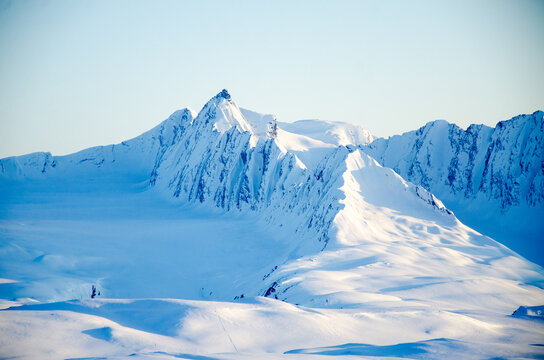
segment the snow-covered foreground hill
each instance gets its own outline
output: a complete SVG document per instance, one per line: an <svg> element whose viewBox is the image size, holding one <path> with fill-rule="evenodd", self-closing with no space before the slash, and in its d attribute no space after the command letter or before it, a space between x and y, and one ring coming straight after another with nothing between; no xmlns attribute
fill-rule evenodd
<svg viewBox="0 0 544 360"><path fill-rule="evenodd" d="M544 302L544 269L460 223L440 201L421 187L410 184L347 141L370 142L371 136L362 130L323 122L324 136L313 136L304 123L288 131L281 126L275 139L266 137L270 117L238 108L225 90L212 99L198 114L182 109L151 131L119 145L95 148L59 158L44 153L0 160L0 297L5 310L0 312L0 358L56 358L321 359L364 357L395 358L537 358L543 356L544 323L541 315ZM93 285L99 295L90 299Z"/></svg>

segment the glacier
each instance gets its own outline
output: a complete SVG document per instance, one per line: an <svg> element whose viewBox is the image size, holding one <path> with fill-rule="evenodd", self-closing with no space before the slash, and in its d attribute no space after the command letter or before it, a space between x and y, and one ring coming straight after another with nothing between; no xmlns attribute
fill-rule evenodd
<svg viewBox="0 0 544 360"><path fill-rule="evenodd" d="M538 316L528 317L515 310L542 306L544 302L544 270L503 245L463 224L441 201L444 194L427 190L429 184L406 176L401 168L387 165L377 152L393 146L358 126L309 119L289 124L279 122L277 138L268 138L266 130L274 116L239 108L225 89L208 101L198 114L187 108L177 111L152 130L119 144L92 148L66 156L37 153L0 160L0 306L0 356L28 358L175 358L198 359L352 358L356 356L428 358L532 358L542 356L544 325ZM91 286L97 287L100 295L91 299Z"/></svg>

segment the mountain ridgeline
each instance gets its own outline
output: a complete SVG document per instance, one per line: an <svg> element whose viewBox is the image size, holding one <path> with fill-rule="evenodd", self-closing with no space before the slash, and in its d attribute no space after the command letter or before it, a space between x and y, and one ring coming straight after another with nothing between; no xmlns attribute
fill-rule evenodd
<svg viewBox="0 0 544 360"><path fill-rule="evenodd" d="M371 166L380 167L356 146L337 144L352 139L367 141L372 139L366 130L346 124L349 131L343 133L330 122L304 121L291 127L299 126L301 134L282 132L277 140L262 135L268 118L256 119L252 112L245 110L246 118L224 89L209 101L196 116L190 109L178 110L160 125L136 138L115 145L91 148L68 156L53 156L49 153L37 153L0 160L1 175L6 179L55 180L83 176L101 181L109 181L113 177L128 177L152 187L185 203L202 203L226 210L262 212L264 221L295 231L301 239L308 238L318 241L307 241L305 246L324 248L329 241L329 231L335 217L344 206L339 201L345 197L341 189L349 156L354 153L359 157L367 158ZM421 187L406 183L397 176L397 182L424 206L428 206L446 214L450 213L436 198ZM312 145L321 157L317 160L303 162L290 149L305 141L313 141ZM324 130L320 135L321 139L312 139L302 133L313 128L312 123L318 125ZM389 170L380 168L387 177ZM327 139L338 143L324 143Z"/></svg>
<svg viewBox="0 0 544 360"><path fill-rule="evenodd" d="M538 207L544 203L544 112L538 111L530 115L521 115L507 121L500 121L494 129L483 125L471 125L465 130L444 121L434 121L417 130L385 139L378 139L365 147L365 151L371 155L383 165L392 168L408 180L422 185L443 199L463 201L483 200L496 203L499 209L504 212L514 206Z"/></svg>
<svg viewBox="0 0 544 360"><path fill-rule="evenodd" d="M544 238L544 156L544 112L537 111L529 115L519 115L510 120L499 122L495 128L482 125L471 125L465 130L444 121L434 121L417 130L385 139L378 139L362 148L382 165L393 169L404 178L427 189L441 199L464 223L527 255L532 259L544 264L544 254L534 253L534 249L541 245Z"/></svg>
<svg viewBox="0 0 544 360"><path fill-rule="evenodd" d="M277 122L275 117L239 108L225 89L207 102L198 114L188 109L179 110L150 131L119 144L91 148L66 156L37 153L0 160L0 309L0 342L0 358L37 358L55 348L57 358L183 357L192 358L284 358L286 354L325 354L398 357L414 355L418 358L537 358L542 354L544 286L544 269L491 238L464 225L472 221L481 229L486 216L518 232L502 240L517 251L531 229L541 236L542 182L542 112L503 123L495 129L475 125L465 131L444 122L434 122L415 132L376 141L366 130L354 125L307 119L290 124ZM520 253L530 258L542 247L535 243ZM43 333L54 334L57 342L43 341ZM425 187L444 197L448 208ZM66 338L75 346L66 348Z"/></svg>
<svg viewBox="0 0 544 360"><path fill-rule="evenodd" d="M517 117L509 121L500 122L495 129L480 125L472 125L466 130L442 121L432 122L418 130L386 139L374 139L366 130L353 125L312 120L280 125L277 139L266 137L267 125L273 117L238 108L227 91L223 90L209 101L198 114L188 109L178 110L158 126L135 138L116 145L94 147L68 156L53 156L48 153L37 153L0 160L0 176L6 181L27 180L63 183L66 179L84 177L95 182L123 183L127 181L145 188L152 188L167 196L185 203L200 203L226 210L259 212L265 221L296 232L305 246L323 249L328 243L331 231L335 234L340 213L346 206L348 174L351 166L376 169L376 179L383 178L383 184L403 188L403 195L415 200L415 207L426 206L447 216L452 216L435 194L465 222L485 234L489 234L519 251L528 249L518 243L534 246L544 232L541 217L544 201L544 145L542 112ZM414 184L405 182L398 174Z"/></svg>

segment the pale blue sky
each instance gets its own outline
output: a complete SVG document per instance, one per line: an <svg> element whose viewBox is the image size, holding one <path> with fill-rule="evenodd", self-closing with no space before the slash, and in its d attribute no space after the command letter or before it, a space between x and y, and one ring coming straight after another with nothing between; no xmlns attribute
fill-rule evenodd
<svg viewBox="0 0 544 360"><path fill-rule="evenodd" d="M91 146L118 142L135 136L156 125L177 109L188 106L197 112L205 102L223 88L228 88L238 106L265 113L275 113L280 121L314 118L358 123L380 137L415 129L433 119L445 119L464 127L471 123L494 125L497 121L544 108L544 0L444 1L148 1L0 1L0 157L42 151L65 154Z"/></svg>

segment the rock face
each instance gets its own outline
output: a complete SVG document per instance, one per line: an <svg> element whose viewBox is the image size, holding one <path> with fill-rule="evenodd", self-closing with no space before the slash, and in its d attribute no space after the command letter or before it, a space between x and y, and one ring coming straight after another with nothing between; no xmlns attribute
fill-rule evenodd
<svg viewBox="0 0 544 360"><path fill-rule="evenodd" d="M536 242L544 236L544 180L544 112L538 111L530 115L521 115L507 121L500 121L494 129L483 125L471 125L465 130L444 121L434 121L417 130L385 139L377 139L363 149L384 166L391 168L406 179L422 186L443 200L456 214L460 219L475 228L521 251L525 248L514 245L531 239Z"/></svg>

